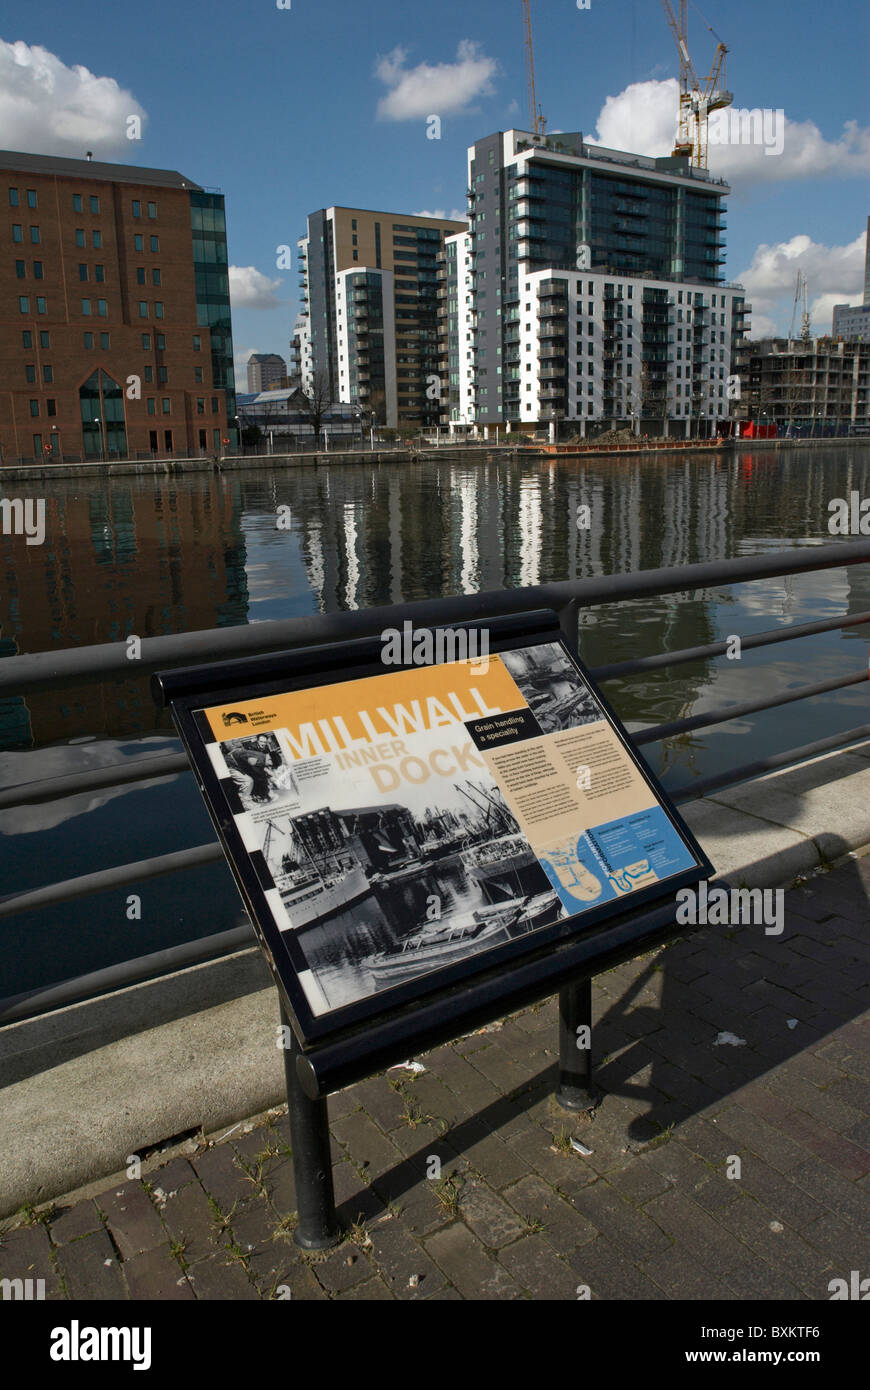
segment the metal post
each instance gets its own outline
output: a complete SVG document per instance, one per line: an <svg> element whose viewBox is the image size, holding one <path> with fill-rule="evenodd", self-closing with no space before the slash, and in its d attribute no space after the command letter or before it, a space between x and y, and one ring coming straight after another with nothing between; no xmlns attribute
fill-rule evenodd
<svg viewBox="0 0 870 1390"><path fill-rule="evenodd" d="M300 1053L298 1042L288 1019L283 999L279 993L280 1022L287 1030L283 1036L290 1039L290 1046L284 1046L284 1058L298 1222L293 1234L294 1242L304 1250L329 1249L340 1243L343 1237L335 1209L328 1122L328 1103L326 1099L312 1100L303 1092L298 1077L296 1063Z"/></svg>
<svg viewBox="0 0 870 1390"><path fill-rule="evenodd" d="M593 1109L600 1098L600 1093L594 1085L592 1079L591 1027L592 1023L592 982L589 978L566 986L559 994L559 1082L555 1099L562 1108L574 1111L583 1111Z"/></svg>

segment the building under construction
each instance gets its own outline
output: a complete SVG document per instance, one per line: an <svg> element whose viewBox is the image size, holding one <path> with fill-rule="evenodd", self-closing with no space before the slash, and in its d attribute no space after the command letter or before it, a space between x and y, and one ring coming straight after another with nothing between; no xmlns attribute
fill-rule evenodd
<svg viewBox="0 0 870 1390"><path fill-rule="evenodd" d="M868 390L870 386L870 343L846 341L824 337L807 341L781 338L752 343L748 361L748 386L741 403L745 417L760 426L776 425L778 434L815 435L870 434L870 416L868 412Z"/></svg>

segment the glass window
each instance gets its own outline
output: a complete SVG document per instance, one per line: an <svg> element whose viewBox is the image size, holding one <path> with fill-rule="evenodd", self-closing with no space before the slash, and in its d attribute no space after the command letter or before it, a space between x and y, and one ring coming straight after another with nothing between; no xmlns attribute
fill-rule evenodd
<svg viewBox="0 0 870 1390"><path fill-rule="evenodd" d="M32 348L33 344L31 331L27 330L22 332L22 345L26 348Z"/></svg>
<svg viewBox="0 0 870 1390"><path fill-rule="evenodd" d="M197 398L197 414L205 414L205 398Z"/></svg>
<svg viewBox="0 0 870 1390"><path fill-rule="evenodd" d="M170 414L171 405L170 398L162 398L162 414Z"/></svg>
<svg viewBox="0 0 870 1390"><path fill-rule="evenodd" d="M154 269L152 272L152 279L153 285L157 286L161 285L161 269Z"/></svg>
<svg viewBox="0 0 870 1390"><path fill-rule="evenodd" d="M83 229L75 229L75 243L77 247L85 247L85 234Z"/></svg>
<svg viewBox="0 0 870 1390"><path fill-rule="evenodd" d="M151 365L146 365L144 369L144 378L147 383L153 383L153 369Z"/></svg>
<svg viewBox="0 0 870 1390"><path fill-rule="evenodd" d="M165 350L165 336L162 334L156 334L156 346L158 350Z"/></svg>
<svg viewBox="0 0 870 1390"><path fill-rule="evenodd" d="M105 350L109 350L110 346L110 335L106 332L101 332L100 339L101 349Z"/></svg>
<svg viewBox="0 0 870 1390"><path fill-rule="evenodd" d="M160 383L168 383L168 369L164 366L160 366L158 370L158 376Z"/></svg>
<svg viewBox="0 0 870 1390"><path fill-rule="evenodd" d="M138 200L133 200L132 205L133 218L139 218L141 215L141 202Z"/></svg>
<svg viewBox="0 0 870 1390"><path fill-rule="evenodd" d="M99 197L91 195L89 201L90 212L95 215L99 214L100 208Z"/></svg>
<svg viewBox="0 0 870 1390"><path fill-rule="evenodd" d="M27 383L35 384L36 379L36 369L34 364L25 364L25 379Z"/></svg>
<svg viewBox="0 0 870 1390"><path fill-rule="evenodd" d="M195 382L199 383L203 383L203 369L200 367L195 367L194 370Z"/></svg>
<svg viewBox="0 0 870 1390"><path fill-rule="evenodd" d="M31 208L37 208L37 196L36 191L31 189L32 190L27 190L27 206Z"/></svg>
<svg viewBox="0 0 870 1390"><path fill-rule="evenodd" d="M19 309L20 313L25 314L29 313L29 297L25 296L19 296Z"/></svg>
<svg viewBox="0 0 870 1390"><path fill-rule="evenodd" d="M142 346L143 350L150 351L151 347L151 338L150 334L142 334Z"/></svg>
<svg viewBox="0 0 870 1390"><path fill-rule="evenodd" d="M48 398L46 403L47 405L47 414L50 418L56 416L56 399L52 398Z"/></svg>
<svg viewBox="0 0 870 1390"><path fill-rule="evenodd" d="M146 283L145 267L137 267L136 274L138 284L143 285Z"/></svg>
<svg viewBox="0 0 870 1390"><path fill-rule="evenodd" d="M23 239L22 228L21 224L13 224L12 230L13 242L20 243Z"/></svg>
<svg viewBox="0 0 870 1390"><path fill-rule="evenodd" d="M82 299L81 304L81 312L83 316L91 316L91 303L89 299Z"/></svg>
<svg viewBox="0 0 870 1390"><path fill-rule="evenodd" d="M101 231L96 230L92 232L92 245L94 249L100 249L102 246L102 240Z"/></svg>
<svg viewBox="0 0 870 1390"><path fill-rule="evenodd" d="M157 215L156 203L152 202L148 202L148 217L151 219L155 219Z"/></svg>
<svg viewBox="0 0 870 1390"><path fill-rule="evenodd" d="M142 318L148 318L148 303L144 301L139 301L139 316Z"/></svg>
<svg viewBox="0 0 870 1390"><path fill-rule="evenodd" d="M155 253L159 251L159 238L156 236L150 236L150 250Z"/></svg>
<svg viewBox="0 0 870 1390"><path fill-rule="evenodd" d="M134 246L136 251L142 252L144 248L144 237L140 234L136 234L134 237Z"/></svg>
<svg viewBox="0 0 870 1390"><path fill-rule="evenodd" d="M34 279L41 280L44 278L43 263L40 261L33 261L33 269Z"/></svg>
<svg viewBox="0 0 870 1390"><path fill-rule="evenodd" d="M103 283L105 279L105 267L101 264L97 264L95 267L95 278L98 283Z"/></svg>
<svg viewBox="0 0 870 1390"><path fill-rule="evenodd" d="M47 313L47 300L43 297L37 297L36 303L37 307L37 314L43 315Z"/></svg>
<svg viewBox="0 0 870 1390"><path fill-rule="evenodd" d="M211 405L212 413L217 413L219 408L219 403L218 398L213 396L211 399Z"/></svg>
<svg viewBox="0 0 870 1390"><path fill-rule="evenodd" d="M40 244L40 229L38 225L30 225L30 240L32 244Z"/></svg>
<svg viewBox="0 0 870 1390"><path fill-rule="evenodd" d="M154 305L155 313L155 317L161 320L164 316L164 307L162 302L156 301Z"/></svg>
<svg viewBox="0 0 870 1390"><path fill-rule="evenodd" d="M156 412L156 403L155 398L147 398L147 413L150 415L154 415Z"/></svg>
<svg viewBox="0 0 870 1390"><path fill-rule="evenodd" d="M40 332L40 346L43 348L50 348L50 336L49 332L44 330Z"/></svg>
<svg viewBox="0 0 870 1390"><path fill-rule="evenodd" d="M34 458L38 457L43 452L42 438L42 434L35 434L32 436L33 442L33 448Z"/></svg>
<svg viewBox="0 0 870 1390"><path fill-rule="evenodd" d="M78 194L73 194L73 210L80 213L83 209L82 200L82 195Z"/></svg>
<svg viewBox="0 0 870 1390"><path fill-rule="evenodd" d="M9 202L10 206L19 206L19 189L10 187L8 191L9 193Z"/></svg>
<svg viewBox="0 0 870 1390"><path fill-rule="evenodd" d="M26 263L22 260L16 260L16 274L17 278L26 278Z"/></svg>
<svg viewBox="0 0 870 1390"><path fill-rule="evenodd" d="M94 336L92 332L84 332L84 347L89 350L93 349L94 343Z"/></svg>
<svg viewBox="0 0 870 1390"><path fill-rule="evenodd" d="M31 399L29 403L31 417L38 417L40 413L39 406L39 399Z"/></svg>
<svg viewBox="0 0 870 1390"><path fill-rule="evenodd" d="M199 335L193 335L193 346L195 351L201 351L201 339Z"/></svg>
<svg viewBox="0 0 870 1390"><path fill-rule="evenodd" d="M78 266L78 273L80 281L84 282L88 280L88 266L84 263L80 263Z"/></svg>
<svg viewBox="0 0 870 1390"><path fill-rule="evenodd" d="M98 316L107 317L107 301L100 299L96 302L98 306L97 310Z"/></svg>
<svg viewBox="0 0 870 1390"><path fill-rule="evenodd" d="M53 368L49 365L45 365L43 368L43 380L45 384L52 384L53 380Z"/></svg>

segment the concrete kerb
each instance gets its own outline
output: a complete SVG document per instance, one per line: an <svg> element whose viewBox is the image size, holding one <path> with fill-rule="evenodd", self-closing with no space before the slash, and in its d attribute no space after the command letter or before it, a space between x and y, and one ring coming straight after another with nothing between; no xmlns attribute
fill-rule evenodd
<svg viewBox="0 0 870 1390"><path fill-rule="evenodd" d="M281 1104L285 1098L282 1055L277 1045L278 1001L258 949L254 948L0 1030L0 1075L4 1076L0 1133L0 1218L13 1214L26 1203L40 1204L123 1170L129 1157L201 1128L211 1133ZM846 753L832 753L686 806L683 813L720 873L736 887L783 887L870 842L870 741Z"/></svg>

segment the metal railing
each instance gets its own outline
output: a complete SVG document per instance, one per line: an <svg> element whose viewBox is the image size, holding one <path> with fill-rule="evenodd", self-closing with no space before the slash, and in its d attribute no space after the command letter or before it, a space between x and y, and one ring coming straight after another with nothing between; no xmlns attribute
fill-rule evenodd
<svg viewBox="0 0 870 1390"><path fill-rule="evenodd" d="M434 627L548 607L558 612L562 629L573 644L577 637L579 608L869 563L870 540L568 581L339 613L143 639L136 674L377 635L410 619L416 627ZM243 926L0 1001L0 1025L228 953L252 943L251 927ZM126 641L117 643L9 657L0 661L0 698L25 695L82 681L130 677L131 668ZM0 898L0 919L221 860L222 848L214 842L80 876ZM96 770L16 786L0 791L0 810L64 799L83 793L190 773L186 755L170 754L143 758ZM774 697L743 702L642 730L632 737L641 746L867 681L867 665L854 674L789 690ZM755 776L870 738L870 722L677 788L669 794L681 804ZM593 679L603 682L723 656L729 646L723 641L592 668ZM747 650L870 623L870 611L756 633L740 640Z"/></svg>

